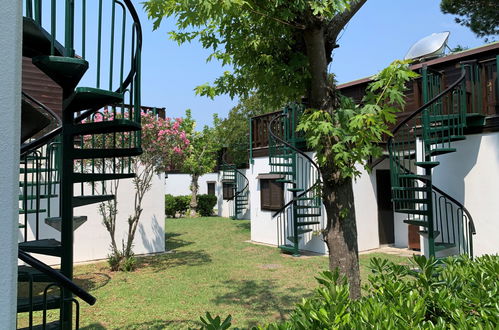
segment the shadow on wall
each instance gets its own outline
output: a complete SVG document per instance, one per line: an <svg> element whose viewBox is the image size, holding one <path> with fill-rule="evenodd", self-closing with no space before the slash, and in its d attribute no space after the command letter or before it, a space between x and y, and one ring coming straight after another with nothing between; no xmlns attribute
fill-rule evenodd
<svg viewBox="0 0 499 330"><path fill-rule="evenodd" d="M479 151L482 141L482 136L474 135L470 135L465 141L459 142L454 142L454 146L457 151L437 157L437 160L440 161L440 165L435 168L433 176L434 184L457 200L463 203L465 200L465 192L466 188L464 179L474 167L476 165Z"/></svg>
<svg viewBox="0 0 499 330"><path fill-rule="evenodd" d="M251 306L251 309L247 309L249 315L253 320L241 326L250 327L258 325L258 320L271 314L273 315L276 321L285 319L294 308L295 303L299 302L300 298L303 297L303 291L296 288L287 288L283 290L282 286L275 280L228 280L215 287L223 291L230 287L230 292L216 297L211 301L217 305L238 305L244 307Z"/></svg>
<svg viewBox="0 0 499 330"><path fill-rule="evenodd" d="M140 236L142 240L143 245L146 250L146 253L164 252L165 241L164 243L165 234L164 229L158 223L156 215L154 215L152 219L151 226L152 233L150 234L146 233L141 222L138 229Z"/></svg>

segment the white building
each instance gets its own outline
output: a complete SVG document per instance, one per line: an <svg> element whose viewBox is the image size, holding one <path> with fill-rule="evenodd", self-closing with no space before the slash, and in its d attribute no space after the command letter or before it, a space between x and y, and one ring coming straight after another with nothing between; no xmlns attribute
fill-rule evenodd
<svg viewBox="0 0 499 330"><path fill-rule="evenodd" d="M477 255L499 253L497 210L499 174L499 85L498 80L499 42L442 57L425 60L411 67L423 76L409 84L406 94L406 107L399 115L398 125L393 132L395 136L389 141L391 153L384 144L385 156L371 161L372 172L368 173L359 167L363 174L353 184L359 250L364 251L384 245L421 250L428 254L441 256L463 253ZM314 188L319 175L312 163L314 155L307 151L304 141L294 130L299 110L291 106L282 111L252 118L250 133L253 139L250 154L251 164L248 173L251 202L251 240L279 246L282 250L296 254L303 250L326 253L326 247L319 234L325 225L325 211L317 199L321 197ZM360 103L370 77L338 86L342 93ZM270 123L275 136L265 134Z"/></svg>

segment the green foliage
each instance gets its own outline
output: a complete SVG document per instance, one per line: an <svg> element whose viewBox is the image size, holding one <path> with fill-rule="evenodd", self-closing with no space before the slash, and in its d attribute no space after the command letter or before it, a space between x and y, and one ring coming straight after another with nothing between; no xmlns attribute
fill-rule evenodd
<svg viewBox="0 0 499 330"><path fill-rule="evenodd" d="M170 38L181 44L196 40L205 48L211 51L207 61L216 60L231 67L232 71L227 71L212 83L196 87L196 93L210 97L223 94L245 98L257 91L264 103L277 107L284 102L299 100L308 86L309 78L307 53L303 41L304 26L308 23L304 17L309 13L316 15L325 25L335 15L346 9L351 1L341 0L304 0L288 1L226 0L222 1L202 0L197 1L183 0L150 0L143 3L149 18L154 19L154 28L158 29L164 17L176 17L176 31L170 32Z"/></svg>
<svg viewBox="0 0 499 330"><path fill-rule="evenodd" d="M217 151L220 147L216 138L215 129L207 126L204 126L202 131L195 131L195 121L192 119L190 110L187 110L185 117L180 128L185 130L187 137L190 142L189 146L185 152L186 157L182 165L182 170L186 173L199 176L213 171L216 165L217 155Z"/></svg>
<svg viewBox="0 0 499 330"><path fill-rule="evenodd" d="M404 97L405 83L418 75L410 70L408 61L395 61L373 78L373 82L369 84L364 97L360 105L356 105L351 99L341 96L339 108L329 111L325 110L309 109L303 114L297 129L304 132L308 145L317 152L318 163L322 166L331 158L343 177L356 177L361 174L354 164L363 164L367 169L367 160L371 157L380 157L382 149L377 144L383 140L383 135L390 135L389 124L395 123L396 117L395 113L399 111L405 104Z"/></svg>
<svg viewBox="0 0 499 330"><path fill-rule="evenodd" d="M111 271L122 271L129 272L135 270L136 266L136 261L137 261L133 253L129 256L125 256L123 252L122 252L118 250L116 252L109 255L107 260Z"/></svg>
<svg viewBox="0 0 499 330"><path fill-rule="evenodd" d="M185 214L189 208L189 205L191 197L188 195L178 196L174 196L170 194L165 194L165 215L170 217L175 218L178 213L180 217L181 216L185 215Z"/></svg>
<svg viewBox="0 0 499 330"><path fill-rule="evenodd" d="M213 210L217 202L217 196L213 195L205 194L201 195L198 195L197 198L197 209L196 209L199 214L204 217L213 215Z"/></svg>
<svg viewBox="0 0 499 330"><path fill-rule="evenodd" d="M240 101L237 106L233 107L225 119L215 119L215 126L217 135L217 139L220 143L220 145L227 148L227 159L233 164L240 165L248 163L249 136L249 120L251 117L274 111L273 109L265 106L258 95L253 95Z"/></svg>
<svg viewBox="0 0 499 330"><path fill-rule="evenodd" d="M456 22L471 29L478 37L484 37L496 35L499 35L499 11L495 2L488 0L442 0L440 6L443 13L456 15L460 17L455 18Z"/></svg>
<svg viewBox="0 0 499 330"><path fill-rule="evenodd" d="M200 319L202 323L203 324L202 329L211 330L225 330L230 328L232 318L230 314L223 322L219 316L216 316L214 319L209 312L207 312L205 317L207 318L200 317Z"/></svg>
<svg viewBox="0 0 499 330"><path fill-rule="evenodd" d="M319 329L365 329L369 328L386 329L496 329L499 325L499 256L485 256L472 260L465 256L448 258L441 263L434 258L428 259L422 256L415 256L412 266L397 265L384 259L373 258L371 262L372 275L369 276L369 284L366 288L368 294L357 300L350 300L348 285L344 277L339 276L338 271L321 273L317 279L320 285L312 298L302 300L291 314L289 321L256 327L254 329L264 330ZM220 319L211 317L203 322L203 329L215 329L207 327L220 323Z"/></svg>

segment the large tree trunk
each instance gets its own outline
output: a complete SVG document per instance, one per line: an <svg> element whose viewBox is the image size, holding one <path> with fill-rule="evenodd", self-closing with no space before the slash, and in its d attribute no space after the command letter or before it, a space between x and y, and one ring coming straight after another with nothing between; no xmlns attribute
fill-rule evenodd
<svg viewBox="0 0 499 330"><path fill-rule="evenodd" d="M341 274L346 276L350 287L350 297L355 299L360 297L360 277L359 273L357 236L352 179L342 179L338 170L334 165L333 155L326 151L327 162L321 166L321 173L323 180L323 200L327 214L327 226L325 236L325 240L329 250L329 262L331 271L338 268ZM307 55L309 62L309 71L311 75L309 90L309 104L311 108L333 112L336 103L332 86L328 86L327 76L328 56L326 49L326 32L321 21L311 15L308 19L308 23L303 35L307 50Z"/></svg>
<svg viewBox="0 0 499 330"><path fill-rule="evenodd" d="M198 182L199 176L196 174L192 174L191 177L191 188L190 186L191 192L190 210L190 214L191 218L196 216L197 202L197 197L199 186L198 187Z"/></svg>
<svg viewBox="0 0 499 330"><path fill-rule="evenodd" d="M350 297L356 299L361 296L357 234L352 179L343 179L325 182L323 189L323 202L326 209L328 224L326 229L325 238L329 251L329 263L331 271L338 268L341 274L347 277L350 287ZM329 173L329 176L333 175L337 178L337 174Z"/></svg>

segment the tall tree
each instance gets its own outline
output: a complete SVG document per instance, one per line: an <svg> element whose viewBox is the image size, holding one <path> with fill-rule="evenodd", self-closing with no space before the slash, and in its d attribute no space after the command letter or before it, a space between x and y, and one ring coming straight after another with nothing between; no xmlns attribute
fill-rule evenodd
<svg viewBox="0 0 499 330"><path fill-rule="evenodd" d="M149 0L144 4L150 18L154 19L154 28L158 27L164 17L174 16L177 20L177 31L171 32L169 36L180 43L199 40L202 46L213 51L208 60L217 59L233 67L233 72L226 72L211 85L207 84L197 87L197 93L211 97L218 94L238 95L244 97L257 92L262 102L270 106L279 106L288 101L299 101L304 95L308 100L309 111L328 115L322 118L333 120L338 114L342 102L336 90L332 79L328 79L328 65L333 61L332 52L336 47L339 34L352 17L364 4L367 0L298 0L294 1L280 0L265 1L249 0L227 0L223 1L203 0ZM360 297L360 284L357 239L352 182L352 176L345 176L342 165L334 154L328 154L319 165L323 181L323 199L327 212L327 231L324 235L329 248L331 269L338 268L349 279L351 297ZM337 150L338 136L326 140L325 150Z"/></svg>
<svg viewBox="0 0 499 330"><path fill-rule="evenodd" d="M499 35L499 11L497 2L492 0L441 0L440 7L443 13L460 16L455 18L456 22L471 29L478 37L482 37L495 36Z"/></svg>
<svg viewBox="0 0 499 330"><path fill-rule="evenodd" d="M196 214L197 204L197 197L199 189L198 181L200 176L213 171L216 165L217 157L218 143L216 139L215 129L207 126L204 126L202 131L196 131L195 128L196 123L192 118L190 110L186 110L186 114L181 128L186 131L190 144L186 152L186 157L181 168L185 173L189 173L191 177L191 183L190 187L191 193L190 209L190 214L193 218ZM213 117L217 118L216 113Z"/></svg>

